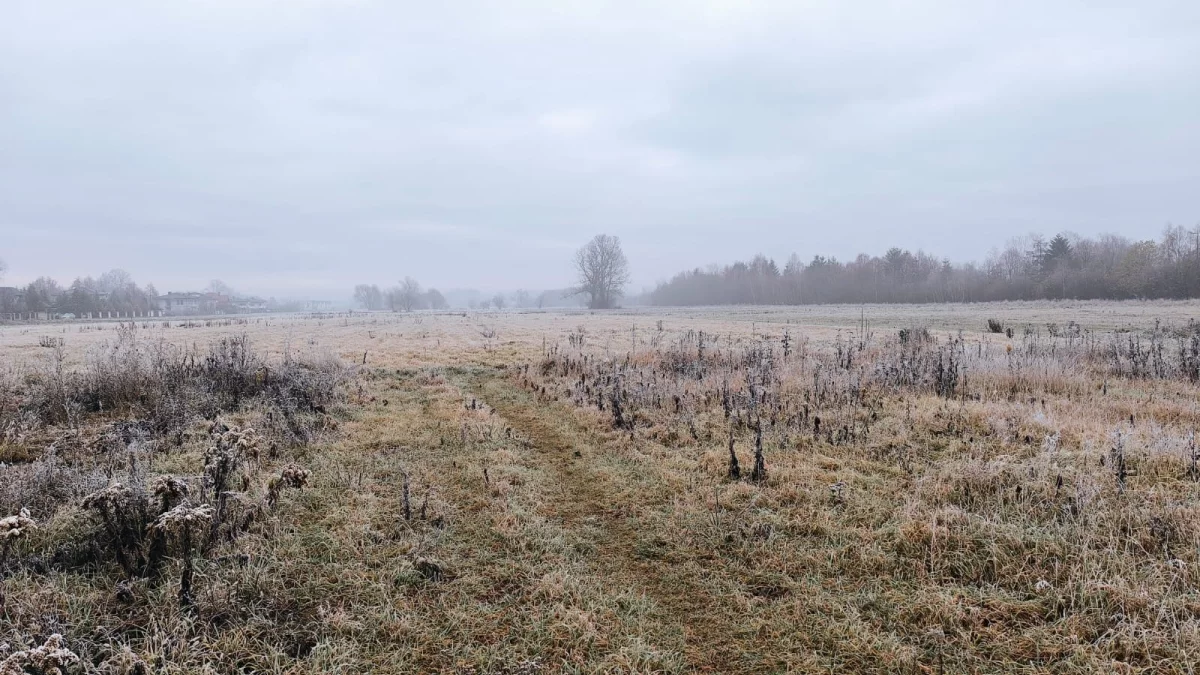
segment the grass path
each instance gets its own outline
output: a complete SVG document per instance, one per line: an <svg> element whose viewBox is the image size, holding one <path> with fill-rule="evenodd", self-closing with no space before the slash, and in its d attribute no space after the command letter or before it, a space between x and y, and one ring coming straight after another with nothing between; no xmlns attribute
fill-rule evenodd
<svg viewBox="0 0 1200 675"><path fill-rule="evenodd" d="M555 477L555 494L547 495L545 514L590 543L596 553L592 561L593 572L605 585L628 587L631 591L648 595L656 604L657 633L682 635L685 665L690 672L732 673L748 670L730 636L737 619L730 617L733 609L707 591L693 573L646 553L647 541L637 526L636 512L656 504L644 502L646 491L627 492L621 489L621 472L638 471L637 481L654 480L653 466L606 463L605 439L576 419L574 410L561 403L541 401L506 377L477 373L460 383L464 390L486 402L517 432L530 440L531 450Z"/></svg>

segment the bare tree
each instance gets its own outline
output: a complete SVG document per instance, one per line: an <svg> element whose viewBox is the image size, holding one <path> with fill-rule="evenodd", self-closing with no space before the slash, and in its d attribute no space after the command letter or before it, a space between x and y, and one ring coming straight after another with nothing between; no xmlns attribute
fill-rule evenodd
<svg viewBox="0 0 1200 675"><path fill-rule="evenodd" d="M0 312L6 313L18 311L22 308L17 306L17 302L15 296L11 296L0 288ZM7 268L3 259L0 259L0 281L2 281Z"/></svg>
<svg viewBox="0 0 1200 675"><path fill-rule="evenodd" d="M232 297L236 295L235 291L231 286L220 280L212 280L207 287L207 291L213 293L228 297Z"/></svg>
<svg viewBox="0 0 1200 675"><path fill-rule="evenodd" d="M152 283L147 283L142 291L145 296L147 305L145 309L152 310L156 310L160 308L160 296L156 288Z"/></svg>
<svg viewBox="0 0 1200 675"><path fill-rule="evenodd" d="M360 284L355 287L354 297L356 301L368 310L376 310L384 308L384 294L377 285Z"/></svg>
<svg viewBox="0 0 1200 675"><path fill-rule="evenodd" d="M575 261L579 285L569 291L571 295L587 294L589 308L596 309L612 308L623 294L623 289L629 281L628 262L622 250L618 237L601 234L595 237L586 245L577 251Z"/></svg>
<svg viewBox="0 0 1200 675"><path fill-rule="evenodd" d="M127 271L120 269L114 269L101 275L97 281L97 285L100 290L106 292L113 292L134 285L133 279Z"/></svg>
<svg viewBox="0 0 1200 675"><path fill-rule="evenodd" d="M529 292L523 289L519 289L513 293L513 301L514 307L521 308L528 307L531 300L531 296Z"/></svg>
<svg viewBox="0 0 1200 675"><path fill-rule="evenodd" d="M441 292L434 288L431 288L426 291L425 296L426 305L431 309L436 310L444 310L449 308L449 304Z"/></svg>
<svg viewBox="0 0 1200 675"><path fill-rule="evenodd" d="M365 284L360 284L355 286L354 295L354 299L358 304L362 305L364 309L370 309L370 286Z"/></svg>
<svg viewBox="0 0 1200 675"><path fill-rule="evenodd" d="M506 305L506 299L503 293L498 293L492 297L492 305L496 307L499 310L503 310Z"/></svg>
<svg viewBox="0 0 1200 675"><path fill-rule="evenodd" d="M409 312L418 307L421 300L421 287L419 283L411 277L407 277L401 282L396 299L396 305L405 311Z"/></svg>
<svg viewBox="0 0 1200 675"><path fill-rule="evenodd" d="M30 283L25 289L27 311L36 312L48 311L58 303L63 293L61 286L52 278L43 276Z"/></svg>

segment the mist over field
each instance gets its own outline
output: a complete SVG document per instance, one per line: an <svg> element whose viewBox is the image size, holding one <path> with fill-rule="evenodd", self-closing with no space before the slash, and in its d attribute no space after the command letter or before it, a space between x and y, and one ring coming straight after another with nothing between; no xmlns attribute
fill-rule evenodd
<svg viewBox="0 0 1200 675"><path fill-rule="evenodd" d="M685 271L766 254L782 268L793 252L800 258L882 256L893 246L958 263L983 262L992 248L1029 233L1159 240L1166 225L1195 227L1200 65L1196 4L1164 0L1105 7L1074 1L842 5L832 2L505 3L428 4L329 0L178 3L15 0L6 4L0 46L0 256L10 265L5 284L21 287L44 275L63 283L118 268L162 291L200 291L214 278L247 295L347 301L356 283L391 285L410 275L427 287L513 293L573 286L572 253L599 232L620 237L629 260L631 296Z"/></svg>
<svg viewBox="0 0 1200 675"><path fill-rule="evenodd" d="M452 675L1094 673L1193 675L1200 670L1200 2L712 0L458 0L6 0L0 4L0 675L443 673Z"/></svg>

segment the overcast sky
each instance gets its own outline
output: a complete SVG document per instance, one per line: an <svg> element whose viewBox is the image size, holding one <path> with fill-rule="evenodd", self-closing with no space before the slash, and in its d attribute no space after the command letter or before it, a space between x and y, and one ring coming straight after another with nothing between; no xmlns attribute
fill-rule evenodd
<svg viewBox="0 0 1200 675"><path fill-rule="evenodd" d="M571 282L571 252L599 231L621 236L639 287L681 270L753 255L880 253L894 243L961 260L977 259L1012 234L1064 230L1155 238L1168 221L1191 226L1200 220L1200 1L1111 2L1042 0L890 2L712 0L403 2L396 0L4 0L0 13L0 257L9 263L8 284L48 274L63 280L120 267L166 291L200 287L217 277L244 291L297 295L347 293L355 282L391 283L409 274L428 286L497 289L561 287Z"/></svg>

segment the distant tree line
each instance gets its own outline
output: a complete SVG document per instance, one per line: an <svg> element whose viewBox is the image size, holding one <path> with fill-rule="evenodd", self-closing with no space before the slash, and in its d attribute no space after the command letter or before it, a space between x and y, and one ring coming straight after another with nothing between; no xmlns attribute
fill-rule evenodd
<svg viewBox="0 0 1200 675"><path fill-rule="evenodd" d="M572 308L582 306L573 289L551 289L535 293L524 289L519 289L510 293L496 293L489 298L477 297L468 297L465 301L465 306L471 309L487 310L494 309L503 310L507 308L523 309Z"/></svg>
<svg viewBox="0 0 1200 675"><path fill-rule="evenodd" d="M159 295L153 285L139 286L125 270L116 269L97 277L78 277L66 288L50 277L40 277L23 288L5 288L0 295L0 313L47 312L82 314L96 312L119 312L123 313L152 311L159 309Z"/></svg>
<svg viewBox="0 0 1200 675"><path fill-rule="evenodd" d="M434 288L423 290L420 284L411 277L406 277L401 283L385 290L376 285L361 284L355 287L354 300L361 307L368 310L412 311L422 309L430 309L439 310L448 309L449 305L441 292Z"/></svg>
<svg viewBox="0 0 1200 675"><path fill-rule="evenodd" d="M1058 299L1200 298L1200 231L1170 225L1159 240L1133 241L1115 234L1089 238L1063 232L1048 240L1036 234L1013 239L1002 249L994 249L982 263L956 264L923 252L893 247L880 257L863 254L848 262L818 255L806 263L793 253L781 269L774 260L759 254L749 261L682 272L649 293L648 303L663 306L742 304L901 303Z"/></svg>
<svg viewBox="0 0 1200 675"><path fill-rule="evenodd" d="M420 284L409 276L399 284L386 289L374 284L358 284L354 290L354 301L359 308L375 311L408 311L425 309L442 310L451 308L450 302L439 290L432 288L423 290ZM509 293L497 293L487 296L477 291L460 291L451 294L457 305L474 310L534 309L561 307L578 307L580 302L572 299L577 293L575 289L546 290L535 294L523 288Z"/></svg>
<svg viewBox="0 0 1200 675"><path fill-rule="evenodd" d="M0 315L17 314L87 315L110 313L123 315L138 314L169 309L153 284L138 285L125 270L115 269L96 277L88 276L76 278L70 285L64 286L51 277L43 276L22 287L11 287L0 284ZM307 303L300 301L266 299L240 294L223 281L213 280L202 292L175 294L202 296L202 301L186 313L225 313L255 311L303 311ZM0 260L0 282L3 281L4 264Z"/></svg>

